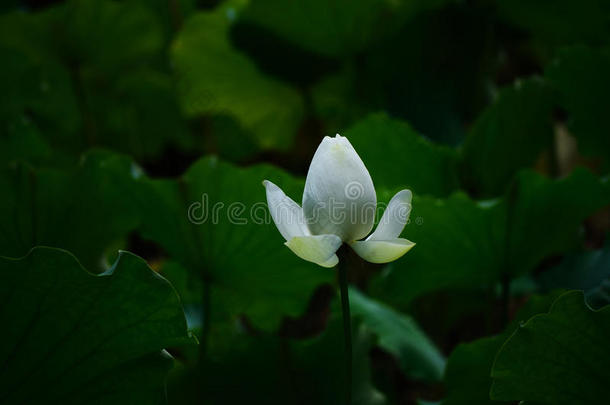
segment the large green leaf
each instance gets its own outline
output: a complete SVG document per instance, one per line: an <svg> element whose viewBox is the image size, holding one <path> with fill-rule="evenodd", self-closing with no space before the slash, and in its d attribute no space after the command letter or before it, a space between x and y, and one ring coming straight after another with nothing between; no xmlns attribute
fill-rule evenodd
<svg viewBox="0 0 610 405"><path fill-rule="evenodd" d="M145 236L161 244L167 253L198 278L210 283L213 297L224 303L220 306L235 316L245 312L258 327L275 327L283 315L297 315L303 311L314 288L322 283L331 281L335 275L332 270L324 269L299 259L283 245L284 241L271 219L265 200L265 191L261 184L264 179L272 180L297 201L303 189L303 182L296 180L280 170L264 165L241 169L213 158L205 158L193 165L182 178L175 180L154 180L149 182L148 192L142 195L143 232Z"/></svg>
<svg viewBox="0 0 610 405"><path fill-rule="evenodd" d="M18 164L0 171L0 187L3 197L0 201L0 210L3 214L0 220L0 255L15 257L24 256L33 246L44 245L68 249L79 256L83 264L93 271L100 268L104 251L113 242L123 237L137 226L138 218L135 203L129 196L141 173L139 168L128 158L101 151L93 151L86 155L79 166L71 170L47 169L33 169L25 165Z"/></svg>
<svg viewBox="0 0 610 405"><path fill-rule="evenodd" d="M530 79L523 81L518 81L515 85L502 90L493 104L487 108L477 120L467 137L463 149L463 170L464 180L468 187L474 189L479 195L497 195L502 193L517 171L525 167L531 167L543 150L551 145L553 130L551 118L552 102L552 94L548 86L541 80Z"/></svg>
<svg viewBox="0 0 610 405"><path fill-rule="evenodd" d="M610 159L610 124L607 119L607 109L605 103L601 102L610 91L610 79L607 74L610 69L610 50L606 48L601 50L583 47L575 47L564 50L557 59L547 70L546 75L554 86L558 89L562 106L567 110L569 118L569 128L577 138L579 151L585 155Z"/></svg>
<svg viewBox="0 0 610 405"><path fill-rule="evenodd" d="M36 163L48 161L52 155L52 151L49 145L34 124L24 116L5 120L6 127L0 139L0 162L25 161Z"/></svg>
<svg viewBox="0 0 610 405"><path fill-rule="evenodd" d="M457 189L457 183L455 161L455 155L452 150L446 147L435 145L414 131L407 123L397 120L393 120L382 114L375 114L368 117L354 125L343 134L348 138L362 158L370 172L376 186L386 188L407 187L417 194L429 194L437 196L444 196Z"/></svg>
<svg viewBox="0 0 610 405"><path fill-rule="evenodd" d="M403 371L412 378L432 381L441 380L445 365L445 359L438 349L420 328L412 318L370 298L361 293L356 288L351 288L349 292L350 300L350 306L353 316L362 318L362 324L378 336L378 345L382 348L396 357Z"/></svg>
<svg viewBox="0 0 610 405"><path fill-rule="evenodd" d="M83 98L82 102L86 104L88 121L85 131L88 143L100 145L130 154L139 159L151 159L158 156L169 145L181 149L194 148L175 96L171 78L168 74L145 68L124 72L114 79L102 78L96 73L81 75Z"/></svg>
<svg viewBox="0 0 610 405"><path fill-rule="evenodd" d="M506 256L503 263L511 275L516 276L530 271L549 255L561 253L575 246L580 234L580 229L582 221L603 207L610 203L610 189L605 181L601 181L589 171L582 169L577 169L567 177L559 180L551 180L541 175L528 171L520 173L514 187L510 189L505 198L507 205L507 227Z"/></svg>
<svg viewBox="0 0 610 405"><path fill-rule="evenodd" d="M565 294L557 299L548 313L535 316L522 326L504 343L495 360L492 371L493 384L491 390L491 397L498 400L521 400L550 405L575 404L598 404L610 395L608 361L610 357L610 347L608 343L610 336L610 305L594 312L585 304L583 292L573 291Z"/></svg>
<svg viewBox="0 0 610 405"><path fill-rule="evenodd" d="M586 170L580 168L564 179L552 180L529 170L520 173L506 195L501 200L474 202L462 194L455 194L445 200L422 197L414 197L410 221L403 234L418 245L405 257L393 263L373 281L374 296L400 306L405 305L413 298L427 292L452 287L481 288L496 282L502 276L516 277L531 271L546 257L564 252L576 246L580 236L579 229L583 220L610 202L610 191L605 183Z"/></svg>
<svg viewBox="0 0 610 405"><path fill-rule="evenodd" d="M233 47L228 37L228 33L242 6L243 1L233 1L224 3L213 11L198 13L189 18L172 46L172 59L177 71L178 88L183 109L187 115L192 117L207 114L229 115L237 120L243 128L251 133L261 147L288 147L300 123L303 113L303 102L298 92L289 86L263 74L247 56Z"/></svg>
<svg viewBox="0 0 610 405"><path fill-rule="evenodd" d="M410 222L406 227L403 235L417 244L406 256L393 263L373 281L372 290L376 298L403 307L417 296L430 291L451 287L471 287L476 288L488 285L498 278L501 256L504 225L503 216L503 204L499 201L483 203L475 202L462 193L457 193L444 200L427 197L413 197Z"/></svg>
<svg viewBox="0 0 610 405"><path fill-rule="evenodd" d="M2 81L7 90L7 103L0 103L0 117L7 117L12 122L25 118L32 121L49 144L59 151L76 155L91 146L100 145L129 153L142 160L157 156L165 146L188 147L190 138L174 93L173 83L165 65L157 60L164 58L161 28L154 14L146 7L127 2L74 0L42 11L33 13L15 12L1 17L2 33L0 52L7 63L2 66ZM60 160L54 155L51 160Z"/></svg>
<svg viewBox="0 0 610 405"><path fill-rule="evenodd" d="M446 396L442 403L444 405L485 405L498 404L498 402L490 399L489 393L492 381L490 376L493 363L496 355L503 343L518 326L520 323L537 314L547 312L554 300L560 295L562 291L558 291L542 296L532 296L501 334L483 338L467 343L462 343L456 347L449 358L445 375L445 382L447 390Z"/></svg>
<svg viewBox="0 0 610 405"><path fill-rule="evenodd" d="M35 248L26 257L19 259L0 258L0 272L3 279L0 285L0 320L4 328L0 338L0 399L3 404L44 403L78 404L87 403L106 404L165 403L165 378L173 362L162 349L191 343L178 296L168 282L151 271L143 260L124 251L113 267L106 273L97 276L85 271L71 254L62 250L50 248Z"/></svg>
<svg viewBox="0 0 610 405"><path fill-rule="evenodd" d="M472 342L460 344L452 353L448 361L445 377L445 382L447 389L446 397L441 404L445 405L489 405L497 403L489 399L489 391L491 384L490 372L496 354L506 337L502 335L480 338Z"/></svg>
<svg viewBox="0 0 610 405"><path fill-rule="evenodd" d="M260 0L249 3L242 16L242 20L260 25L308 50L331 56L348 56L364 49L367 45L399 28L406 19L427 8L433 8L446 2L442 0L426 1L416 0L401 2L394 2L386 0L368 0L356 2L345 0L300 0L287 2L279 0Z"/></svg>
<svg viewBox="0 0 610 405"><path fill-rule="evenodd" d="M0 53L3 63L0 69L0 83L5 95L0 102L0 116L2 120L1 139L3 150L15 149L10 145L23 144L27 147L35 148L42 142L32 138L32 128L44 130L36 137L56 140L55 143L66 144L70 142L80 144L81 140L74 138L81 123L81 118L69 73L58 61L41 58L39 54L31 54L22 43L17 44L0 44ZM7 32L3 33L4 38L14 38L16 29L11 31L7 28L22 22L24 26L29 27L34 23L28 19L24 22L22 16L9 15L0 17L0 24ZM35 155L25 157L39 157Z"/></svg>
<svg viewBox="0 0 610 405"><path fill-rule="evenodd" d="M115 72L120 69L144 65L158 55L163 46L163 38L161 26L155 15L147 8L133 2L119 2L104 0L71 0L64 6L60 6L50 11L56 14L56 19L53 23L50 39L65 41L62 48L70 52L67 56L78 64L83 64L108 72Z"/></svg>

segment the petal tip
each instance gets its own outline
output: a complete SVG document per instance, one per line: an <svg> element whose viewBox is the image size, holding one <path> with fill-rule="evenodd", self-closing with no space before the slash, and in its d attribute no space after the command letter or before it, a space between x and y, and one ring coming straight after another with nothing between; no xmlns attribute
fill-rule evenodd
<svg viewBox="0 0 610 405"><path fill-rule="evenodd" d="M402 200L406 202L410 202L412 198L412 191L408 189L404 189L400 191L395 195L397 196Z"/></svg>
<svg viewBox="0 0 610 405"><path fill-rule="evenodd" d="M368 262L380 264L388 263L399 259L414 247L415 243L403 238L397 238L392 240L378 241L357 241L350 245L358 255Z"/></svg>

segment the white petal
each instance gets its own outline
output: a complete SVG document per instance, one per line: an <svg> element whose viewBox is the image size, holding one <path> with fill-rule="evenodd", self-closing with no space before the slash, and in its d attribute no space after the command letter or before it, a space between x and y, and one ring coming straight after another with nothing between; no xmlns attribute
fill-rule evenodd
<svg viewBox="0 0 610 405"><path fill-rule="evenodd" d="M289 240L296 236L304 236L310 234L306 225L302 210L297 203L291 199L277 186L268 180L264 180L262 184L266 187L266 192L268 207L274 222L285 240Z"/></svg>
<svg viewBox="0 0 610 405"><path fill-rule="evenodd" d="M344 241L350 241L363 238L369 233L374 224L374 217L376 206L376 196L372 180L369 173L364 164L350 143L346 138L337 135L335 138L325 137L322 141L313 157L307 176L303 198L303 210L311 233L315 235L324 234L336 234Z"/></svg>
<svg viewBox="0 0 610 405"><path fill-rule="evenodd" d="M337 235L325 234L327 235L301 236L293 237L285 243L296 255L303 259L317 264L324 267L334 267L338 262L338 258L335 253L342 243L341 239Z"/></svg>
<svg viewBox="0 0 610 405"><path fill-rule="evenodd" d="M416 244L403 238L395 238L397 239L385 240L358 241L350 243L350 245L358 255L368 262L375 263L387 263L395 260L399 258L409 251Z"/></svg>
<svg viewBox="0 0 610 405"><path fill-rule="evenodd" d="M402 190L397 193L390 201L381 219L378 224L376 230L365 240L391 240L399 237L408 220L411 209L411 204L412 194L410 190Z"/></svg>

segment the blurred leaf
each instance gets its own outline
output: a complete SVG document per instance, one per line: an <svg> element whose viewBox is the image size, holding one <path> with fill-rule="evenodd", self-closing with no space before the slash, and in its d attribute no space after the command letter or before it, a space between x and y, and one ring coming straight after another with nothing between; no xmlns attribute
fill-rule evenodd
<svg viewBox="0 0 610 405"><path fill-rule="evenodd" d="M496 354L501 347L503 343L521 323L536 314L547 312L551 305L562 292L557 291L543 296L532 296L507 327L503 333L498 335L482 338L475 341L458 345L449 358L445 375L445 381L447 389L447 394L442 405L477 405L498 404L498 402L490 399L489 394L492 380L490 374Z"/></svg>
<svg viewBox="0 0 610 405"><path fill-rule="evenodd" d="M552 105L552 94L548 86L540 80L529 79L522 82L518 81L514 86L503 89L499 94L494 104L488 107L477 120L465 141L463 148L463 169L466 184L482 195L488 196L501 194L519 169L532 166L543 150L550 147L553 135L551 116Z"/></svg>
<svg viewBox="0 0 610 405"><path fill-rule="evenodd" d="M171 404L196 403L204 399L207 404L232 404L245 403L262 405L296 403L330 405L342 404L345 400L345 368L343 331L339 314L334 312L327 328L319 337L302 341L290 340L265 334L254 336L243 335L232 344L220 361L205 362L201 370L188 370L179 375L173 376L174 384L169 386L169 398ZM353 327L353 379L352 404L357 405L385 405L384 396L372 386L368 354L372 344L371 336L356 323ZM235 389L235 381L239 381L239 389Z"/></svg>
<svg viewBox="0 0 610 405"><path fill-rule="evenodd" d="M160 24L155 15L146 7L130 2L119 2L103 0L70 0L65 7L56 8L58 18L56 28L60 28L59 34L61 40L66 41L64 50L68 50L69 54L64 56L78 64L93 66L101 70L109 72L122 68L141 65L152 59L162 50L163 38Z"/></svg>
<svg viewBox="0 0 610 405"><path fill-rule="evenodd" d="M296 376L298 397L305 399L304 403L316 403L332 405L345 402L345 358L343 329L339 317L339 312L336 304L332 316L326 329L322 335L309 341L297 342L293 345L294 361L294 369ZM352 403L356 405L381 405L386 403L384 395L375 389L371 382L369 352L373 343L371 336L357 323L352 324L353 364ZM324 364L323 370L320 369L320 364Z"/></svg>
<svg viewBox="0 0 610 405"><path fill-rule="evenodd" d="M523 0L498 0L494 2L499 14L512 23L528 31L533 36L541 39L553 46L578 42L599 43L610 37L610 28L607 23L610 15L610 8L608 2L604 0L581 0L576 4L569 0L539 0L535 1Z"/></svg>
<svg viewBox="0 0 610 405"><path fill-rule="evenodd" d="M0 47L3 63L0 67L0 85L5 93L0 102L0 115L3 127L0 132L12 138L12 142L16 144L18 137L26 137L26 134L15 133L11 126L18 125L25 120L31 122L30 128L34 126L40 128L45 138L53 139L61 144L81 142L74 139L81 124L80 115L69 73L61 64L54 60L41 60L36 56L30 55L25 48ZM0 17L0 25L5 24L10 26L13 22L9 16ZM12 31L5 34L10 37L16 34ZM19 140L24 143L33 139ZM28 27L33 23L29 21Z"/></svg>
<svg viewBox="0 0 610 405"><path fill-rule="evenodd" d="M355 288L351 288L349 292L350 298L350 306L354 317L362 317L362 324L378 336L378 346L395 356L405 374L412 378L433 381L437 381L441 379L444 371L445 359L438 349L420 328L412 318L365 296Z"/></svg>
<svg viewBox="0 0 610 405"><path fill-rule="evenodd" d="M559 92L561 97L561 104L567 111L569 115L569 127L571 131L577 138L579 151L588 156L601 157L607 159L607 163L610 164L610 124L605 103L600 101L605 99L610 91L610 79L607 73L610 69L610 49L599 50L583 47L573 47L563 51L547 70L546 75Z"/></svg>
<svg viewBox="0 0 610 405"><path fill-rule="evenodd" d="M593 311L586 306L582 292L572 291L563 295L556 300L548 313L535 316L517 330L503 345L496 358L492 371L493 384L491 390L491 397L498 400L530 401L540 404L598 404L600 400L610 395L610 390L607 383L610 379L607 363L610 353L608 342L610 338L610 305L598 311Z"/></svg>
<svg viewBox="0 0 610 405"><path fill-rule="evenodd" d="M258 144L265 148L288 148L303 116L303 102L298 92L293 88L261 73L250 59L232 46L228 38L228 33L241 8L242 1L232 1L224 3L213 11L195 14L185 23L184 27L172 46L172 59L177 71L178 88L183 109L188 116L193 117L209 114L221 114L235 117L246 130L252 133Z"/></svg>
<svg viewBox="0 0 610 405"><path fill-rule="evenodd" d="M397 120L393 120L382 114L375 114L367 117L343 133L348 138L364 161L372 176L376 186L386 188L406 187L418 194L431 194L437 196L444 196L457 189L457 183L455 163L455 155L452 150L446 147L435 145L414 131L407 123Z"/></svg>
<svg viewBox="0 0 610 405"><path fill-rule="evenodd" d="M193 147L187 128L176 99L171 78L165 71L162 31L156 17L148 8L136 4L94 0L75 0L35 13L14 12L2 17L2 52L9 62L2 67L10 101L0 104L0 117L8 116L11 122L24 116L33 122L48 143L58 151L77 155L89 147L98 145L129 153L139 159L149 159L156 156L168 145L180 148Z"/></svg>
<svg viewBox="0 0 610 405"><path fill-rule="evenodd" d="M424 1L418 0L395 2L384 0L368 0L356 2L348 1L302 0L289 2L274 0L260 0L249 3L242 16L245 21L258 24L308 50L331 56L348 56L362 50L375 41L396 31L409 18L423 10L435 8L447 2L443 0Z"/></svg>
<svg viewBox="0 0 610 405"><path fill-rule="evenodd" d="M414 197L409 224L405 228L403 235L417 244L406 256L392 263L373 281L372 290L374 296L384 301L403 308L415 297L424 293L449 287L478 287L487 285L495 281L499 275L504 226L503 217L503 204L499 201L479 203L471 200L465 194L457 193L444 200L427 197Z"/></svg>
<svg viewBox="0 0 610 405"><path fill-rule="evenodd" d="M447 391L446 397L441 404L445 405L479 405L498 404L489 398L489 391L491 384L490 374L493 361L497 352L506 338L503 334L479 339L473 342L460 344L452 353L449 359L445 376Z"/></svg>
<svg viewBox="0 0 610 405"><path fill-rule="evenodd" d="M69 66L77 65L93 67L109 74L125 68L147 64L161 51L163 43L161 27L154 14L146 7L129 2L120 2L105 0L71 0L37 12L30 13L18 11L3 16L3 43L15 48L27 50L29 54L50 60L56 58L63 60Z"/></svg>
<svg viewBox="0 0 610 405"><path fill-rule="evenodd" d="M166 146L170 145L184 149L196 149L188 137L188 129L182 116L174 94L173 84L169 75L148 69L126 72L110 82L95 75L82 74L83 98L87 110L85 114L89 121L84 129L90 144L100 144L113 149L126 152L140 159L151 159L161 154Z"/></svg>
<svg viewBox="0 0 610 405"><path fill-rule="evenodd" d="M362 96L359 92L359 88L355 84L357 81L357 75L353 64L345 64L340 71L327 75L310 88L314 111L317 117L324 121L328 134L340 133L369 113L370 106L361 100Z"/></svg>
<svg viewBox="0 0 610 405"><path fill-rule="evenodd" d="M12 119L5 120L6 130L0 137L0 161L4 162L19 161L39 162L49 160L52 152L51 148L31 121L25 117L23 116Z"/></svg>
<svg viewBox="0 0 610 405"><path fill-rule="evenodd" d="M566 256L560 264L539 275L536 280L541 289L546 290L555 288L578 289L587 292L597 288L605 279L610 278L610 244L607 244L604 248L592 251L579 253L574 253Z"/></svg>
<svg viewBox="0 0 610 405"><path fill-rule="evenodd" d="M262 27L239 18L231 28L229 35L230 40L234 47L249 57L262 72L279 80L290 83L300 89L304 89L308 98L308 88L326 75L335 71L342 65L342 61L308 50L296 45L287 38L281 37ZM250 5L259 3L248 2Z"/></svg>
<svg viewBox="0 0 610 405"><path fill-rule="evenodd" d="M200 279L211 282L212 296L224 303L215 307L226 309L233 317L245 313L258 327L273 329L284 315L298 315L302 313L314 288L333 279L335 273L299 259L283 245L284 241L271 219L265 201L265 191L261 184L264 179L272 180L293 197L302 194L303 183L270 166L257 166L242 170L214 158L205 158L194 164L180 180L153 180L148 183L148 192L142 195L143 234L162 245L169 255Z"/></svg>
<svg viewBox="0 0 610 405"><path fill-rule="evenodd" d="M178 296L167 281L152 272L143 260L124 251L111 270L98 276L86 272L72 255L65 251L51 248L36 248L21 260L0 258L0 268L3 278L0 288L0 299L3 303L0 319L4 328L0 338L0 391L3 404L34 403L53 403L72 404L93 403L100 404L165 403L165 377L172 365L171 357L161 349L191 343Z"/></svg>
<svg viewBox="0 0 610 405"><path fill-rule="evenodd" d="M25 255L33 246L44 245L69 249L79 255L83 264L93 271L100 268L104 251L110 243L124 236L138 225L138 217L134 202L129 197L136 180L140 175L139 169L129 158L100 151L93 151L85 156L80 165L73 170L43 169L36 170L21 164L0 171L0 188L4 197L0 200L0 210L3 214L0 221L0 255L19 257Z"/></svg>
<svg viewBox="0 0 610 405"><path fill-rule="evenodd" d="M212 144L208 150L213 150L224 159L234 162L238 162L243 161L252 156L259 151L258 145L249 133L241 127L235 118L231 116L221 114L213 117L210 121L211 128L210 139Z"/></svg>
<svg viewBox="0 0 610 405"><path fill-rule="evenodd" d="M455 194L444 200L414 196L410 221L404 232L405 237L418 244L403 258L390 264L385 271L373 280L372 293L377 298L403 308L415 297L427 292L453 287L484 287L495 283L503 273L513 278L530 272L546 257L564 252L576 246L582 221L610 202L610 190L602 181L586 170L578 169L566 178L554 181L531 171L520 172L504 198L491 201L474 202L462 194Z"/></svg>
<svg viewBox="0 0 610 405"><path fill-rule="evenodd" d="M587 169L577 169L567 177L554 181L536 173L528 171L520 173L516 180L515 187L510 189L506 197L508 207L508 239L506 243L506 256L503 263L513 277L529 272L546 257L563 252L575 246L580 235L579 231L582 221L606 205L610 203L610 189Z"/></svg>
<svg viewBox="0 0 610 405"><path fill-rule="evenodd" d="M140 6L144 6L150 10L156 15L157 19L163 27L164 35L165 38L170 39L180 27L181 23L189 16L195 12L197 7L201 5L202 1L200 0L173 0L169 2L166 0L129 0L130 3L134 3Z"/></svg>

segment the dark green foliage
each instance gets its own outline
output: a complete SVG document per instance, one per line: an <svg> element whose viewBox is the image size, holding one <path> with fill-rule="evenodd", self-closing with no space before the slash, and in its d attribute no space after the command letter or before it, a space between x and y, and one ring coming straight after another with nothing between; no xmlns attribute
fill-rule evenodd
<svg viewBox="0 0 610 405"><path fill-rule="evenodd" d="M378 345L396 357L405 373L414 378L434 381L440 379L444 370L445 360L442 355L416 323L413 319L367 297L355 289L350 289L350 296L352 312L356 318L360 317L364 325L378 336Z"/></svg>
<svg viewBox="0 0 610 405"><path fill-rule="evenodd" d="M12 257L22 257L33 247L39 245L65 248L76 254L84 265L92 271L100 269L106 247L137 227L139 221L135 201L130 194L142 174L141 169L128 158L101 151L90 151L83 159L79 166L71 170L51 169L34 169L24 164L11 165L0 172L0 187L3 191L3 197L0 201L0 210L4 213L0 220L0 255Z"/></svg>
<svg viewBox="0 0 610 405"><path fill-rule="evenodd" d="M430 291L456 286L469 286L480 287L508 276L513 277L532 271L545 257L567 251L577 245L580 224L588 216L610 203L609 189L606 184L586 170L577 170L567 178L553 181L533 172L521 172L503 199L476 203L462 194L455 194L445 200L422 197L414 200L410 223L403 233L419 244L405 258L390 265L390 270L376 279L373 287L375 294L393 303L405 305L413 298Z"/></svg>
<svg viewBox="0 0 610 405"><path fill-rule="evenodd" d="M501 334L483 338L470 342L461 344L454 350L449 358L445 374L445 380L447 388L447 395L442 405L455 405L478 404L483 405L500 403L491 399L489 394L491 381L491 371L496 354L504 342L519 326L520 322L524 322L531 317L537 314L547 312L555 299L560 295L562 291L558 290L543 296L532 296Z"/></svg>
<svg viewBox="0 0 610 405"><path fill-rule="evenodd" d="M465 141L463 151L465 184L482 195L496 195L502 193L518 170L532 166L543 150L548 150L551 146L553 131L551 117L552 101L549 86L539 80L529 79L502 90L493 104L486 109L474 124ZM515 119L516 114L520 119Z"/></svg>
<svg viewBox="0 0 610 405"><path fill-rule="evenodd" d="M548 68L546 74L559 93L559 103L569 114L568 125L578 140L580 149L584 155L606 159L606 165L610 156L610 124L608 120L608 103L600 102L610 90L610 79L607 74L610 69L610 52L609 48L597 49L579 46L568 48L562 51L557 58Z"/></svg>
<svg viewBox="0 0 610 405"><path fill-rule="evenodd" d="M610 356L607 342L610 335L609 323L610 307L606 307L596 312L587 307L582 292L568 292L557 299L548 313L535 316L518 328L516 332L504 343L495 360L491 375L494 381L491 390L491 397L500 400L524 400L542 404L595 404L609 395L607 361Z"/></svg>
<svg viewBox="0 0 610 405"><path fill-rule="evenodd" d="M349 388L336 272L299 259L286 247L269 214L262 180L270 179L300 204L309 163L323 136L347 136L369 171L376 188L379 214L397 190L413 191L411 217L401 236L417 243L404 257L386 265L367 264L346 246L341 251L351 299L353 355L352 405L489 404L516 401L539 404L607 403L608 330L605 320L610 302L610 102L610 3L606 0L357 0L23 0L3 2L0 12L0 271L4 278L0 285L0 403L132 404L344 404Z"/></svg>
<svg viewBox="0 0 610 405"><path fill-rule="evenodd" d="M255 325L267 329L276 327L282 316L287 314L297 316L303 311L314 288L323 283L332 281L333 274L329 271L299 259L282 244L283 240L272 221L265 203L265 191L261 183L265 179L271 179L296 198L302 191L302 182L271 166L258 166L247 169L240 169L213 158L199 160L182 178L175 180L154 180L147 183L147 190L142 196L140 211L143 218L143 235L157 242L190 273L211 286L215 307L234 316L244 313L248 315Z"/></svg>
<svg viewBox="0 0 610 405"><path fill-rule="evenodd" d="M407 123L391 119L382 114L376 114L363 119L342 134L348 138L367 165L376 187L391 188L407 186L414 192L418 194L429 194L437 196L444 196L455 190L457 186L456 169L456 153L449 148L433 144L414 131ZM385 139L382 144L378 139Z"/></svg>
<svg viewBox="0 0 610 405"><path fill-rule="evenodd" d="M179 299L175 291L167 281L150 270L142 259L129 253L122 253L113 267L104 274L94 275L85 271L74 257L66 251L50 248L35 248L22 259L0 258L0 271L3 279L0 285L1 321L6 326L0 338L0 365L2 403L9 404L29 403L104 404L163 403L165 375L172 365L171 357L162 349L195 343L188 335Z"/></svg>

